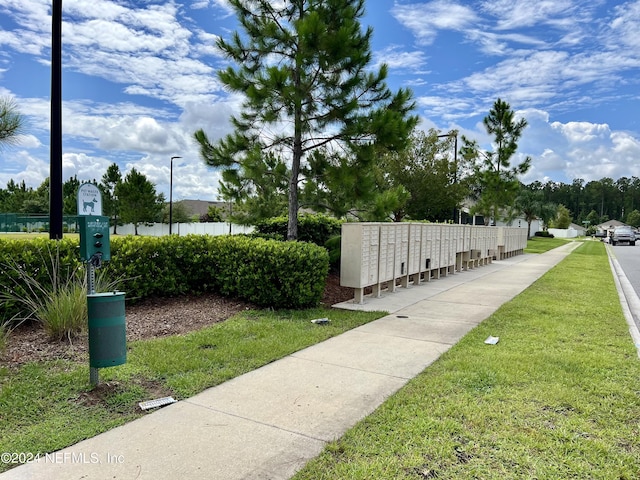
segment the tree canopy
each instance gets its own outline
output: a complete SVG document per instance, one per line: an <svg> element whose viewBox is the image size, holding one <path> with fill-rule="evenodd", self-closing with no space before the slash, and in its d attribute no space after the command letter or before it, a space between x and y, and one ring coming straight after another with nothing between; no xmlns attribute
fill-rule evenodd
<svg viewBox="0 0 640 480"><path fill-rule="evenodd" d="M219 78L231 91L243 94L245 99L241 114L232 118L234 133L212 144L203 129L194 134L201 147L201 156L207 164L222 169L224 182L236 199L253 194L256 183L255 171L273 155L277 160L276 167L266 166L263 178L284 173L286 167L287 183L288 239L296 239L300 185L305 182L304 162L315 150L322 149L329 153L324 157L336 161L323 163L324 171L314 170L315 179L341 168L350 168L349 175L367 176L375 159L376 148L382 147L393 150L403 147L418 118L409 115L414 106L411 92L405 88L392 93L386 84L387 68L384 64L375 71L371 66L371 28L363 30L359 20L364 14L364 0L295 0L277 3L267 0L229 0L242 27L242 34L236 31L229 41L221 39L216 44L235 65L219 72Z"/></svg>
<svg viewBox="0 0 640 480"><path fill-rule="evenodd" d="M128 223L133 223L136 236L138 233L138 224L145 222L153 222L157 220L161 214L164 202L164 196L156 193L154 185L141 173L134 168L124 177L123 181L117 184L115 188L115 196L117 196L120 209L120 215L123 222Z"/></svg>
<svg viewBox="0 0 640 480"><path fill-rule="evenodd" d="M476 184L475 189L479 193L477 202L473 210L485 216L485 219L491 218L494 222L505 217L504 209L514 204L520 188L520 183L518 176L527 172L531 164L531 158L527 157L519 164L512 166L511 161L517 150L517 143L527 125L526 119L522 118L516 121L515 114L508 103L498 98L487 116L482 120L488 134L493 135L494 151L481 151L477 142L463 137L463 157L476 160Z"/></svg>
<svg viewBox="0 0 640 480"><path fill-rule="evenodd" d="M0 148L8 145L12 145L18 142L19 136L23 131L25 124L24 118L20 113L14 100L9 97L0 97Z"/></svg>

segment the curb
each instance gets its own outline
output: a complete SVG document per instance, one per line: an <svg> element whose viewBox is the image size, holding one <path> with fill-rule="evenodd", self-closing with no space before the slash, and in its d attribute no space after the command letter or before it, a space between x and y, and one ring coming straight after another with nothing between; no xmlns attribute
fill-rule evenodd
<svg viewBox="0 0 640 480"><path fill-rule="evenodd" d="M640 313L640 299L624 273L619 263L615 257L610 246L606 244L606 249L617 290L620 298L622 308L629 328L629 332L637 350L638 357L640 358L640 332L637 326L638 316Z"/></svg>

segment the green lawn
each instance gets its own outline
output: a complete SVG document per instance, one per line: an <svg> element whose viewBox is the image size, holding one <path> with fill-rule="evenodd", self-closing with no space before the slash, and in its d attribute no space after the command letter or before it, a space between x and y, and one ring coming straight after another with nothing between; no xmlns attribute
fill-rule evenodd
<svg viewBox="0 0 640 480"><path fill-rule="evenodd" d="M126 365L100 370L101 384L93 392L89 380L88 360L77 362L61 360L44 363L31 363L15 371L0 366L0 443L3 452L29 452L34 454L54 451L105 431L143 415L137 407L138 402L170 395L182 399L302 349L382 316L383 312L351 312L338 310L313 309L301 311L247 311L226 321L186 335L130 343ZM310 320L327 316L332 321L327 325L315 325ZM0 464L0 472L8 469L11 465Z"/></svg>
<svg viewBox="0 0 640 480"><path fill-rule="evenodd" d="M628 331L612 276L607 274L609 267L604 245L599 242L585 242L578 249L523 293L502 307L372 414L326 448L322 454L297 475L297 479L640 479L640 361ZM489 346L482 343L490 334L501 338L497 345Z"/></svg>
<svg viewBox="0 0 640 480"><path fill-rule="evenodd" d="M298 479L332 479L526 478L551 479L563 478L628 479L640 478L640 361L630 338L611 275L604 244L587 241L516 299L506 304L377 410L334 443L297 475ZM3 451L40 453L51 452L97 434L138 417L137 402L170 394L179 400L308 346L380 317L382 313L362 313L317 309L302 311L248 311L225 322L188 335L130 343L127 364L101 371L102 386L91 392L88 362L58 361L28 364L16 371L0 367L0 443ZM566 241L557 239L535 239L533 251L544 251ZM331 323L325 326L311 324L310 319L329 316ZM489 334L501 337L494 347L482 343ZM0 471L10 468L0 464Z"/></svg>
<svg viewBox="0 0 640 480"><path fill-rule="evenodd" d="M527 241L527 246L524 253L542 253L565 244L570 240L559 238L554 238L536 237L534 236Z"/></svg>

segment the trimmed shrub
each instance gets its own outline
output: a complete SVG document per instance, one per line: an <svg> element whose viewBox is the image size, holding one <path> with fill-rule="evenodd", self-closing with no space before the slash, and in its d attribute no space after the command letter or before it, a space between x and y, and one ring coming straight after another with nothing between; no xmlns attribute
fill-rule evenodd
<svg viewBox="0 0 640 480"><path fill-rule="evenodd" d="M554 235L547 231L539 231L535 232L534 236L539 237L550 238L554 238Z"/></svg>
<svg viewBox="0 0 640 480"><path fill-rule="evenodd" d="M341 234L341 229L342 221L322 214L302 214L298 216L298 241L314 243L320 246L324 246L327 241L332 237ZM286 240L287 235L288 216L282 216L265 220L255 225L257 233L265 235L276 235L279 240Z"/></svg>
<svg viewBox="0 0 640 480"><path fill-rule="evenodd" d="M282 242L242 236L212 236L191 235L183 237L126 237L112 241L112 259L105 267L123 278L123 289L129 298L142 298L152 296L171 296L189 293L215 292L227 296L236 296L261 306L277 308L298 308L316 305L321 299L328 271L328 254L323 248L300 242Z"/></svg>
<svg viewBox="0 0 640 480"><path fill-rule="evenodd" d="M153 296L173 296L191 293L215 292L227 296L237 296L260 306L276 308L300 308L317 305L322 297L329 267L328 253L325 249L309 243L297 242L283 242L243 236L190 236L141 237L135 236L117 237L111 238L111 260L102 265L98 277L118 279L118 289L125 291L128 301ZM79 270L84 271L79 255L78 240L66 239L59 241L40 239L0 241L0 282L3 301L0 305L0 320L26 318L25 302L19 299L33 298L42 300L42 308L31 309L31 315L37 319L36 313L50 312L57 320L68 316L70 306L77 293L75 286ZM56 275L51 274L52 252L56 255ZM72 334L77 329L65 327L65 332ZM70 286L68 294L64 294L64 285ZM98 284L95 291L102 291Z"/></svg>
<svg viewBox="0 0 640 480"><path fill-rule="evenodd" d="M329 255L329 261L331 268L338 269L340 265L341 251L341 234L333 237L326 241L324 246L327 250Z"/></svg>

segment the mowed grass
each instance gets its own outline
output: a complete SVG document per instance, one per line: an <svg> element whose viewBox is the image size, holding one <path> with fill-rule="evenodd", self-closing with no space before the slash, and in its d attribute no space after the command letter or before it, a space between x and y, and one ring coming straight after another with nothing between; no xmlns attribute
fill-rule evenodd
<svg viewBox="0 0 640 480"><path fill-rule="evenodd" d="M328 446L322 454L296 475L298 479L639 479L640 474L640 361L628 331L603 244L599 242L584 242L580 247L514 300L504 305L404 388L390 398L375 412ZM490 334L501 340L493 346L482 343Z"/></svg>
<svg viewBox="0 0 640 480"><path fill-rule="evenodd" d="M570 240L559 238L535 237L535 236L527 240L527 246L525 249L525 253L543 253L557 247L561 246L572 240Z"/></svg>
<svg viewBox="0 0 640 480"><path fill-rule="evenodd" d="M318 308L301 311L247 311L221 323L185 335L129 343L127 363L121 366L100 370L100 385L94 389L90 386L88 359L81 361L60 360L27 364L16 370L0 367L0 452L47 453L68 446L144 415L137 406L138 402L170 395L182 399L276 360L303 348L383 316L383 312L353 312ZM310 320L325 317L331 319L328 325L316 325ZM0 472L15 466L0 463Z"/></svg>

